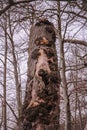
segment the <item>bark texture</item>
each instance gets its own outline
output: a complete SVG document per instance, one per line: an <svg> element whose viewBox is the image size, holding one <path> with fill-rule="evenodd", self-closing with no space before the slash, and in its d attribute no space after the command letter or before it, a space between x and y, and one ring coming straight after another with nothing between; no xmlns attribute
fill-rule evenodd
<svg viewBox="0 0 87 130"><path fill-rule="evenodd" d="M85 130L87 130L87 122L86 125L84 129Z"/></svg>
<svg viewBox="0 0 87 130"><path fill-rule="evenodd" d="M37 22L32 28L31 26L30 35L29 50L28 69L28 77L26 89L25 99L23 107L22 116L22 126L23 130L58 130L59 128L59 92L60 76L58 70L58 64L57 55L56 51L55 44L56 37L53 24L48 21L49 20L44 19Z"/></svg>

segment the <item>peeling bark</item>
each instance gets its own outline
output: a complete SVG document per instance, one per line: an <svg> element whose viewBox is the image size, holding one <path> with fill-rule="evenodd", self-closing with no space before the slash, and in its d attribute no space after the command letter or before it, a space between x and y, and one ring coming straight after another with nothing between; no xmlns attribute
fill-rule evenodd
<svg viewBox="0 0 87 130"><path fill-rule="evenodd" d="M53 24L51 23L47 20L40 20L39 22L34 25L31 29L30 34L29 50L28 69L28 76L26 90L25 99L23 107L22 116L22 120L23 130L58 130L59 128L59 92L60 76L58 70L58 66L57 55L55 47L55 42L56 38Z"/></svg>

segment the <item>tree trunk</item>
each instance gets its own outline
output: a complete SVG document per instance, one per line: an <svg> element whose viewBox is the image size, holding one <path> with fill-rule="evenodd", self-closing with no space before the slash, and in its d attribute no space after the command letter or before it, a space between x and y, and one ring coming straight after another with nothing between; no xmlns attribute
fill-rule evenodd
<svg viewBox="0 0 87 130"><path fill-rule="evenodd" d="M7 33L6 26L7 28L7 24L6 22L5 29L5 49L4 56L5 54L4 59L4 68L3 81L3 130L7 130L7 112L6 99L6 78L7 64Z"/></svg>
<svg viewBox="0 0 87 130"><path fill-rule="evenodd" d="M20 124L21 120L20 122L21 118L20 120L21 116L22 103L21 92L21 84L19 80L18 69L18 64L15 51L15 47L13 37L13 31L11 25L10 12L8 16L10 17L8 17L9 21L8 19L9 25L9 34L8 34L11 44L12 52L13 60L14 74L15 81L16 91L17 107L18 109L18 124Z"/></svg>
<svg viewBox="0 0 87 130"><path fill-rule="evenodd" d="M65 104L65 111L66 115L65 124L65 130L71 130L71 118L70 103L68 93L67 82L65 73L66 73L65 67L66 68L65 62L64 47L64 42L63 41L64 37L62 38L61 26L61 22L60 7L60 1L58 1L57 4L58 8L57 12L58 16L57 14L58 20L58 38L60 45L60 60L61 74L62 83L61 83L63 91L64 100Z"/></svg>
<svg viewBox="0 0 87 130"><path fill-rule="evenodd" d="M85 130L87 130L87 122L86 125L84 129Z"/></svg>
<svg viewBox="0 0 87 130"><path fill-rule="evenodd" d="M23 107L22 116L22 126L23 130L58 130L59 128L59 92L60 76L58 70L58 66L57 55L55 47L55 42L56 38L53 24L48 21L49 20L43 19L38 22L31 28L30 33L29 50L28 69L28 76L26 90L25 98Z"/></svg>

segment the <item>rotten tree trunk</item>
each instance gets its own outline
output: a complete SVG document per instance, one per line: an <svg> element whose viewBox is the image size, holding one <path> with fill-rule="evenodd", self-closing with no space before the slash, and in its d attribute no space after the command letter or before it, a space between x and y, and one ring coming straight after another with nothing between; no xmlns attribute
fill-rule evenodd
<svg viewBox="0 0 87 130"><path fill-rule="evenodd" d="M30 31L29 53L28 66L28 76L26 92L25 97L24 105L23 106L22 117L23 127L22 125L23 130L58 130L59 128L59 90L60 78L58 70L58 66L57 55L55 47L55 42L56 38L53 24L51 23L47 20L41 20L32 27Z"/></svg>
<svg viewBox="0 0 87 130"><path fill-rule="evenodd" d="M86 125L84 129L85 130L87 130L87 122Z"/></svg>

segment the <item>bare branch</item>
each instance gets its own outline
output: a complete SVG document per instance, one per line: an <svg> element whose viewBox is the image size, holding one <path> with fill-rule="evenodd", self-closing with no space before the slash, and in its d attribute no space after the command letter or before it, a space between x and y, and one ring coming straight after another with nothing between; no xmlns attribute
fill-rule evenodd
<svg viewBox="0 0 87 130"><path fill-rule="evenodd" d="M0 11L0 16L13 6L19 4L23 3L27 3L35 1L38 1L36 0L22 0L15 2L11 0L9 0L9 5L8 5L1 10Z"/></svg>
<svg viewBox="0 0 87 130"><path fill-rule="evenodd" d="M72 11L65 11L64 9L63 13L67 13L66 14L68 13L76 16L83 19L87 20L87 17L80 14L76 12ZM62 12L62 10L60 11Z"/></svg>
<svg viewBox="0 0 87 130"><path fill-rule="evenodd" d="M6 101L6 103L9 108L14 116L17 121L18 119L15 113L10 104ZM4 99L3 98L3 97L0 93L0 98Z"/></svg>
<svg viewBox="0 0 87 130"><path fill-rule="evenodd" d="M14 3L14 1L12 0L8 0L10 5Z"/></svg>
<svg viewBox="0 0 87 130"><path fill-rule="evenodd" d="M82 45L87 46L87 42L81 40L73 39L75 40L71 39L64 39L64 43L69 43L74 44L78 44Z"/></svg>
<svg viewBox="0 0 87 130"><path fill-rule="evenodd" d="M1 10L0 11L0 16L8 10L11 6L12 5L7 5L6 7Z"/></svg>

